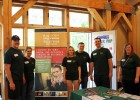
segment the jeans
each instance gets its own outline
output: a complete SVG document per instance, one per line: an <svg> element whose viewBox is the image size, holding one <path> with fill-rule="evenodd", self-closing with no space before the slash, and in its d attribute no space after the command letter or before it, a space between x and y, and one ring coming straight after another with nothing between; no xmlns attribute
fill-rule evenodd
<svg viewBox="0 0 140 100"><path fill-rule="evenodd" d="M22 91L22 95L21 100L35 100L34 91L34 80L29 80L31 81L27 81L23 86Z"/></svg>

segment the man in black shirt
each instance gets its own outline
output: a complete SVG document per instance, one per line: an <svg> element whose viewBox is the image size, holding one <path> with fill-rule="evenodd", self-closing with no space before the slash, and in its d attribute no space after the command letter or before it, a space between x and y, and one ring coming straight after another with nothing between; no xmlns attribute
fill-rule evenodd
<svg viewBox="0 0 140 100"><path fill-rule="evenodd" d="M80 84L81 84L82 89L88 88L87 87L88 77L87 64L88 63L90 63L90 58L88 53L84 51L84 43L82 42L81 41L78 45L78 51L76 51L76 56L78 56L81 62L81 80L82 80Z"/></svg>
<svg viewBox="0 0 140 100"><path fill-rule="evenodd" d="M12 46L5 52L4 63L5 70L7 83L8 83L8 98L11 100L17 100L19 99L21 95L22 83L25 82L25 78L23 77L24 67L24 58L22 53L21 50L18 49L20 43L19 42L20 38L16 35L14 35L14 37L13 35L11 39L12 41Z"/></svg>
<svg viewBox="0 0 140 100"><path fill-rule="evenodd" d="M95 38L95 44L97 48L91 53L91 61L90 72L90 76L91 80L93 80L92 75L93 69L94 71L94 81L97 87L98 86L102 86L110 88L110 81L112 78L112 65L113 67L112 60L112 56L109 50L106 48L101 47L101 39L99 38Z"/></svg>

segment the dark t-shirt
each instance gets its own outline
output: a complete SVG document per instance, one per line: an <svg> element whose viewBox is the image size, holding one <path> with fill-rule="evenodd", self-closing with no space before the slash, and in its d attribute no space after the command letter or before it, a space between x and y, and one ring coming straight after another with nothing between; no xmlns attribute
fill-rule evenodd
<svg viewBox="0 0 140 100"><path fill-rule="evenodd" d="M4 64L10 64L11 65L10 68L13 80L22 80L23 79L24 65L24 57L21 51L22 50L12 48L11 46L5 53L4 62Z"/></svg>
<svg viewBox="0 0 140 100"><path fill-rule="evenodd" d="M128 56L124 58L121 59L120 63L122 70L122 79L125 80L129 80L133 81L135 79L136 73L136 68L140 66L140 61L139 57L135 54L134 54L130 57L128 57Z"/></svg>
<svg viewBox="0 0 140 100"><path fill-rule="evenodd" d="M102 48L94 50L91 54L91 62L94 62L94 75L99 75L103 76L104 75L108 75L109 73L109 66L108 59L112 58L112 56L109 50L110 49L105 48Z"/></svg>
<svg viewBox="0 0 140 100"><path fill-rule="evenodd" d="M90 62L90 58L88 53L84 51L80 53L77 51L76 52L76 56L78 56L81 62L81 77L84 77L88 76L87 67L87 61L89 63Z"/></svg>
<svg viewBox="0 0 140 100"><path fill-rule="evenodd" d="M76 76L77 78L78 74L78 68L81 64L80 65L80 61L78 57L64 57L62 64L63 67L66 67L66 78L70 76Z"/></svg>
<svg viewBox="0 0 140 100"><path fill-rule="evenodd" d="M35 79L34 78L34 74L33 71L34 73L35 63L35 59L31 57L32 58L28 59L25 57L24 58L24 74L27 81Z"/></svg>

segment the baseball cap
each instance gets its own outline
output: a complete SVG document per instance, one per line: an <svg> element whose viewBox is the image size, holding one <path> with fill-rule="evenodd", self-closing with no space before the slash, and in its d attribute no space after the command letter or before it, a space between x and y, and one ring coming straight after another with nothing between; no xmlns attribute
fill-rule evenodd
<svg viewBox="0 0 140 100"><path fill-rule="evenodd" d="M19 36L15 35L13 35L11 39L12 40L17 41L15 40L20 40Z"/></svg>

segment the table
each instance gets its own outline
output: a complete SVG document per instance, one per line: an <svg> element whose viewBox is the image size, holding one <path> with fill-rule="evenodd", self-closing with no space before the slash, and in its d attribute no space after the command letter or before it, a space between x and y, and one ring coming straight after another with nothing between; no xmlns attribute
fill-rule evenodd
<svg viewBox="0 0 140 100"><path fill-rule="evenodd" d="M105 98L105 100L127 100L125 99L127 98L123 98L118 96L113 95L109 95L105 94L105 92L110 91L111 91L113 90L105 87L93 87L93 89L98 91L98 94L97 95ZM84 89L85 90L84 88L83 90L76 90L71 93L71 95L70 100L82 100L82 96L85 96L86 97L85 93ZM132 100L134 99L128 98L127 99L128 100ZM106 98L109 97L111 98ZM140 100L140 99L139 98L139 100Z"/></svg>

